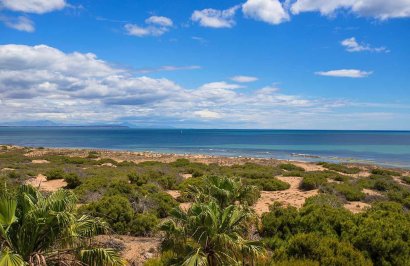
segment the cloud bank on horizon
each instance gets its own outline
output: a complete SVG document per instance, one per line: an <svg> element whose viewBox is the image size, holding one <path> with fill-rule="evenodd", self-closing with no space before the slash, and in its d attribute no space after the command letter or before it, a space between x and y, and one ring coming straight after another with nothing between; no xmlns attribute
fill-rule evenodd
<svg viewBox="0 0 410 266"><path fill-rule="evenodd" d="M271 128L398 129L410 129L410 100L409 82L409 78L399 74L410 70L408 60L408 41L402 33L410 24L410 0L384 1L360 0L263 0L229 1L223 4L211 1L182 8L175 6L175 12L164 12L159 0L139 4L126 0L124 10L116 6L106 7L125 17L113 20L106 15L111 13L81 1L49 0L0 0L0 16L2 41L0 45L0 122L27 120L48 120L81 124L126 122L141 126L203 127L224 128ZM53 34L53 22L62 29L67 28L67 36ZM386 27L401 37L381 36L377 34ZM304 32L313 26L319 31L315 39ZM64 41L76 31L83 37L75 38L75 44ZM85 34L90 34L101 42L89 39L82 43ZM78 25L67 25L66 18L77 21ZM320 24L334 26L325 30ZM398 93L396 97L389 92Z"/></svg>

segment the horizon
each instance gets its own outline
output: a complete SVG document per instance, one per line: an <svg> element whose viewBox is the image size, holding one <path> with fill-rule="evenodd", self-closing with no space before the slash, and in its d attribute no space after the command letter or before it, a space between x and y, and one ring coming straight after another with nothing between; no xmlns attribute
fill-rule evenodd
<svg viewBox="0 0 410 266"><path fill-rule="evenodd" d="M406 37L410 26L410 0L389 2L365 0L348 3L342 0L322 1L300 0L231 0L223 1L211 0L196 2L185 0L172 3L160 0L124 1L104 0L97 3L80 0L0 0L0 125L37 123L42 128L41 122L85 127L91 125L114 126L123 124L140 129L206 129L392 131L410 131L410 38Z"/></svg>

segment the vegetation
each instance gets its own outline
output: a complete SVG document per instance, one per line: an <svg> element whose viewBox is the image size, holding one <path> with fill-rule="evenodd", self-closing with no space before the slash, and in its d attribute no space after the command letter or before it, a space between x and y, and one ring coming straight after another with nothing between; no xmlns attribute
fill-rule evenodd
<svg viewBox="0 0 410 266"><path fill-rule="evenodd" d="M84 263L90 265L126 265L114 250L90 247L87 240L97 234L107 232L108 228L107 224L100 219L85 215L78 215L75 210L76 198L72 192L61 190L46 197L42 196L36 189L30 186L20 186L15 195L4 193L0 198L0 236L1 246L0 265L14 265L18 266L27 264L36 265L67 263Z"/></svg>
<svg viewBox="0 0 410 266"><path fill-rule="evenodd" d="M349 167L339 164L323 162L319 162L321 163L317 163L327 169L343 173L348 174L356 174L360 172L360 168L356 167Z"/></svg>
<svg viewBox="0 0 410 266"><path fill-rule="evenodd" d="M133 236L164 236L159 256L147 261L145 265L259 265L263 266L286 265L410 265L410 197L409 178L395 171L378 168L371 171L371 175L348 176L358 171L354 168L338 164L320 163L327 171L307 171L290 163L266 165L251 163L228 166L213 164L204 164L182 159L169 163L151 161L137 164L129 161L118 162L104 157L98 152L90 152L74 157L53 153L37 157L51 163L33 164L25 154L31 149L0 149L0 169L9 168L0 173L0 193L1 252L0 265L15 261L12 265L35 264L40 259L45 259L48 265L57 265L62 259L89 265L122 265L116 250L102 248L91 239L94 235L102 233L115 233ZM275 178L280 175L301 177L302 181L300 188L304 190L318 189L318 195L307 199L304 205L299 209L274 203L268 212L256 218L252 205L259 199L262 190L278 191L288 189L290 185ZM67 183L66 187L56 193L40 192L28 186L20 186L28 179L39 174L45 175L49 179L64 179ZM343 207L349 201L360 201L371 205L362 212L354 214ZM181 194L176 200L168 194L169 190L177 190ZM7 213L15 207L14 218ZM179 202L186 202L183 209L178 207ZM363 189L375 191L365 195ZM77 198L82 207L76 209ZM398 177L404 182L398 183ZM186 174L193 174L187 179Z"/></svg>

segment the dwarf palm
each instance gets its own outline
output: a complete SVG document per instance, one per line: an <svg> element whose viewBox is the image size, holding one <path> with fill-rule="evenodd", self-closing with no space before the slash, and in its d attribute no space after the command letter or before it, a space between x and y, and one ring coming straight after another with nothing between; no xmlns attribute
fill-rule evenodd
<svg viewBox="0 0 410 266"><path fill-rule="evenodd" d="M83 262L87 265L123 265L124 261L113 250L105 249L94 249L89 246L87 241L94 235L106 232L108 228L107 224L101 220L84 215L78 216L75 211L76 197L72 192L65 190L60 190L47 197L43 196L38 190L30 186L23 185L19 189L16 196L4 195L0 196L0 234L1 246L0 265L46 265L58 262L68 264Z"/></svg>
<svg viewBox="0 0 410 266"><path fill-rule="evenodd" d="M214 199L219 205L223 208L227 206L238 202L242 204L251 205L260 197L260 193L259 189L255 186L247 185L243 183L241 179L237 178L233 178L213 176L210 176L206 178L205 186L201 187L194 186L190 188L190 197L201 201L205 201L210 198Z"/></svg>
<svg viewBox="0 0 410 266"><path fill-rule="evenodd" d="M263 254L263 249L258 241L254 241L246 240L245 235L249 233L248 229L254 215L249 208L245 208L237 205L230 205L223 209L216 201L211 201L207 203L196 202L186 212L178 208L173 210L170 219L161 226L166 233L165 249L173 250L177 255L182 265L192 266L207 265L211 266L218 265L235 265L241 262L250 261Z"/></svg>

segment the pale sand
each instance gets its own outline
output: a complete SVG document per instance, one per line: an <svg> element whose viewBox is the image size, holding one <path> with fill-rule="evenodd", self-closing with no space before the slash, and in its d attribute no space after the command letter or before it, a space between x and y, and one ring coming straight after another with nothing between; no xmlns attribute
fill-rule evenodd
<svg viewBox="0 0 410 266"><path fill-rule="evenodd" d="M101 245L104 245L111 242L118 243L124 246L124 249L120 252L122 257L131 265L142 265L147 259L152 258L158 255L160 249L161 239L158 237L135 237L123 235L114 235L110 236L104 235L100 235L95 238L95 241Z"/></svg>
<svg viewBox="0 0 410 266"><path fill-rule="evenodd" d="M168 191L164 191L167 193L175 199L176 199L182 194L177 190L166 190ZM180 205L179 205L182 210L186 211L191 207L192 203L190 202L186 202L184 203L180 203Z"/></svg>
<svg viewBox="0 0 410 266"><path fill-rule="evenodd" d="M117 168L117 166L111 163L104 163L99 166L105 166L110 167Z"/></svg>
<svg viewBox="0 0 410 266"><path fill-rule="evenodd" d="M32 160L32 163L35 164L42 164L49 163L49 161L45 160Z"/></svg>
<svg viewBox="0 0 410 266"><path fill-rule="evenodd" d="M1 169L1 171L15 171L15 169L11 168L5 168Z"/></svg>
<svg viewBox="0 0 410 266"><path fill-rule="evenodd" d="M286 182L290 184L290 188L286 190L278 191L262 191L261 196L257 202L254 206L256 213L260 216L264 213L269 211L269 206L273 204L276 201L281 203L287 205L293 206L298 208L302 207L306 199L310 197L318 194L318 190L303 191L298 188L302 180L302 177L276 177L280 180Z"/></svg>
<svg viewBox="0 0 410 266"><path fill-rule="evenodd" d="M344 207L353 213L359 213L364 211L372 205L358 201L351 201L353 202L349 202L345 204L344 203Z"/></svg>
<svg viewBox="0 0 410 266"><path fill-rule="evenodd" d="M46 176L39 174L36 178L32 178L26 181L26 184L30 184L34 187L38 187L40 190L50 192L54 192L60 189L65 187L67 184L64 180L65 179L59 179L47 181Z"/></svg>
<svg viewBox="0 0 410 266"><path fill-rule="evenodd" d="M289 163L290 163L303 168L306 170L304 171L322 171L326 170L323 166L315 164L315 163L302 162L294 161L289 161Z"/></svg>

